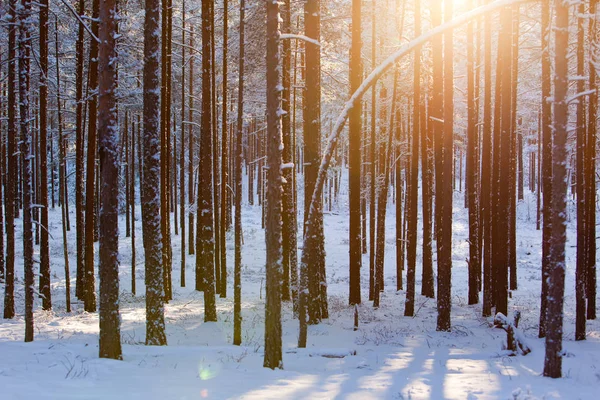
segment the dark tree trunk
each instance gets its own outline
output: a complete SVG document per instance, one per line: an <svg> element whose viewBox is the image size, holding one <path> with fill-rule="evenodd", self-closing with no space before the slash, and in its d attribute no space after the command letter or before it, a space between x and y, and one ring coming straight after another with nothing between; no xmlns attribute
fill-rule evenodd
<svg viewBox="0 0 600 400"><path fill-rule="evenodd" d="M586 173L585 159L586 155L586 138L585 98L581 97L577 103L576 116L577 120L576 141L576 188L577 194L576 211L577 215L576 264L576 280L575 287L576 307L575 340L585 340L586 336L586 274L589 263L587 259L588 254L587 247L588 243L586 231L586 226L590 221L586 219L587 215L586 193L588 189L585 185ZM585 38L583 18L577 17L577 24L578 28L577 35L577 75L580 77L584 76L584 42ZM581 78L577 83L577 93L582 93L585 89L585 81ZM577 13L581 16L586 11L582 1L577 8ZM596 124L595 120L590 123Z"/></svg>
<svg viewBox="0 0 600 400"><path fill-rule="evenodd" d="M189 96L188 117L189 126L188 135L188 200L190 207L188 224L189 238L188 237L189 249L188 254L193 255L195 252L195 237L194 233L195 225L194 221L195 217L195 211L193 211L191 206L195 204L194 181L194 167L195 147L194 124L194 57L191 56L189 68L189 79L188 96ZM190 48L194 48L194 30L193 25L190 28Z"/></svg>
<svg viewBox="0 0 600 400"><path fill-rule="evenodd" d="M369 300L374 300L375 290L375 259L376 207L376 114L377 104L376 91L377 85L373 85L371 92L371 111L370 142L369 149L370 153L369 162L369 172L370 176L369 187L369 200L370 204L369 211ZM372 30L371 55L371 69L376 68L376 48L377 50L376 41L376 2L372 2L371 19Z"/></svg>
<svg viewBox="0 0 600 400"><path fill-rule="evenodd" d="M186 283L186 254L185 209L185 141L186 119L186 94L185 90L186 64L186 15L186 5L185 0L182 1L182 38L181 40L184 45L181 47L182 55L181 86L181 116L180 139L181 144L179 165L180 175L180 194L180 208L181 240L180 287L185 287ZM192 52L190 61L195 56ZM190 191L192 186L187 187ZM187 122L191 125L191 120ZM191 241L189 246L192 247Z"/></svg>
<svg viewBox="0 0 600 400"><path fill-rule="evenodd" d="M476 107L474 51L473 23L468 23L467 28L467 103L468 107L467 114L467 144L466 177L466 194L465 198L468 204L469 226L469 253L468 268L469 272L468 285L468 304L472 305L479 303L479 292L481 272L481 263L479 239L479 204L478 189L479 177L477 165L479 150L479 139L477 123L477 112Z"/></svg>
<svg viewBox="0 0 600 400"><path fill-rule="evenodd" d="M453 34L450 29L444 36L444 94L443 98L444 104L443 110L444 124L442 149L442 180L438 194L440 198L440 222L438 256L438 301L437 306L438 310L437 331L451 331L451 279L452 257L452 208L453 190L452 186L453 140L454 109L453 98L453 82L454 78L453 63ZM446 2L444 12L446 22L452 18L453 7L451 2Z"/></svg>
<svg viewBox="0 0 600 400"><path fill-rule="evenodd" d="M32 47L31 41L33 30L31 4L29 0L22 0L18 10L19 31L18 46L18 68L20 131L20 144L22 169L23 221L23 252L25 299L25 342L31 342L34 338L34 323L33 318L34 296L34 262L33 258L34 244L32 219L33 213L32 142L30 127L30 112L29 105L30 101L29 90L30 58Z"/></svg>
<svg viewBox="0 0 600 400"><path fill-rule="evenodd" d="M76 180L75 185L76 207L76 251L77 255L76 268L76 295L78 299L83 300L85 290L84 286L85 276L85 244L84 240L85 236L85 203L84 192L85 188L84 179L84 159L85 155L84 144L84 132L85 118L84 113L85 101L83 96L84 72L84 29L83 24L78 24L78 37L76 45L76 71L75 75L76 81L76 119L75 123L76 139ZM78 14L82 17L85 13L85 0L79 0L78 5ZM68 204L66 198L64 203Z"/></svg>
<svg viewBox="0 0 600 400"><path fill-rule="evenodd" d="M268 1L267 6L267 55L266 59L267 71L267 154L267 198L265 240L266 238L266 282L264 367L274 369L283 367L282 360L281 294L282 257L281 244L282 233L281 228L282 183L281 168L282 158L281 145L281 118L280 114L282 85L281 76L280 60L279 3Z"/></svg>
<svg viewBox="0 0 600 400"><path fill-rule="evenodd" d="M233 345L241 345L242 339L241 291L242 242L242 224L241 215L242 193L242 160L243 154L242 147L243 125L244 91L244 66L245 56L244 51L245 41L245 0L240 0L239 44L238 91L238 102L236 132L235 161L235 218L234 225L235 235L234 270L234 332Z"/></svg>
<svg viewBox="0 0 600 400"><path fill-rule="evenodd" d="M101 188L99 223L99 270L100 308L99 319L100 323L99 346L99 354L100 358L122 359L120 336L119 291L119 262L118 258L119 236L118 219L119 171L118 118L115 93L116 85L116 35L118 31L116 17L117 17L116 0L103 0L99 8L99 37L100 41L98 67L99 71L98 90L98 135L100 162L100 182Z"/></svg>
<svg viewBox="0 0 600 400"><path fill-rule="evenodd" d="M319 195L315 221L307 221L308 212L313 194L321 160L321 107L320 100L321 96L320 75L321 71L320 54L320 47L308 43L305 48L306 58L305 91L305 116L304 120L305 126L304 134L305 152L305 225L312 222L317 226L315 247L310 249L314 257L314 262L309 263L308 278L310 300L308 304L309 323L314 324L318 323L322 318L326 318L327 304L324 240L322 206L322 199ZM304 10L305 14L305 32L306 36L315 40L320 41L320 0L308 0L305 4Z"/></svg>
<svg viewBox="0 0 600 400"><path fill-rule="evenodd" d="M549 257L549 246L552 229L552 214L550 211L552 207L552 129L551 125L552 121L552 111L550 102L547 100L551 95L551 69L549 40L550 34L550 1L542 2L541 17L541 27L542 31L541 40L542 56L541 65L542 117L541 115L542 133L542 181L541 181L543 197L542 214L543 218L542 237L542 276L541 299L539 331L538 334L540 338L546 336L546 314L548 299Z"/></svg>
<svg viewBox="0 0 600 400"><path fill-rule="evenodd" d="M144 101L143 110L144 114L143 137L143 169L141 191L143 241L145 253L146 317L146 345L166 345L165 325L164 320L164 296L161 219L160 154L160 116L159 77L159 46L158 38L155 33L159 28L159 19L160 5L159 0L146 0L145 5L144 40L144 64L143 89Z"/></svg>
<svg viewBox="0 0 600 400"><path fill-rule="evenodd" d="M50 284L50 267L48 209L48 185L47 178L48 174L47 157L47 128L48 88L47 84L48 66L48 0L42 0L39 13L40 52L39 57L40 68L39 89L39 117L40 121L39 132L39 160L40 190L38 199L38 203L41 207L41 216L40 220L41 224L40 241L40 276L39 280L40 294L42 298L42 308L49 311L52 307Z"/></svg>
<svg viewBox="0 0 600 400"><path fill-rule="evenodd" d="M229 172L228 168L229 164L228 157L228 119L227 92L228 88L227 81L228 77L227 72L228 25L228 0L223 0L224 11L223 22L223 61L222 65L223 71L222 108L222 133L221 172L220 220L219 231L220 239L220 274L220 288L219 293L221 298L226 298L227 294L226 240L228 202L228 188Z"/></svg>
<svg viewBox="0 0 600 400"><path fill-rule="evenodd" d="M562 345L564 287L565 271L566 219L567 207L566 203L567 181L567 144L568 132L567 128L569 111L567 99L568 81L568 61L567 56L569 40L569 13L568 4L562 0L556 0L555 5L556 14L555 25L555 46L553 122L552 183L552 207L550 211L552 216L552 228L549 245L547 316L546 349L543 376L558 378L562 376Z"/></svg>
<svg viewBox="0 0 600 400"><path fill-rule="evenodd" d="M17 171L19 160L17 154L17 140L16 99L17 89L16 84L16 35L17 29L16 25L11 25L8 32L7 89L7 143L6 147L7 161L6 186L4 194L5 229L6 233L5 286L3 318L11 319L15 316L14 293L15 236L15 219L17 175ZM16 0L10 0L8 4L8 13L13 21L16 17Z"/></svg>
<svg viewBox="0 0 600 400"><path fill-rule="evenodd" d="M96 174L97 132L97 100L98 78L98 43L95 39L90 41L89 64L89 89L92 93L90 97L89 104L88 137L87 160L86 195L85 220L85 246L84 309L88 312L96 312L96 306L95 279L94 264L94 242L96 219ZM93 0L92 23L92 31L97 38L98 35L98 26L99 0Z"/></svg>
<svg viewBox="0 0 600 400"><path fill-rule="evenodd" d="M212 159L213 155L212 126L213 119L212 115L211 76L212 70L210 57L202 57L202 100L201 139L199 157L199 168L197 194L197 205L198 209L196 251L196 290L202 290L204 294L205 322L217 321L215 297L215 240L213 202L213 166ZM211 13L212 1L202 1L202 53L206 55L211 54L212 40L213 19Z"/></svg>
<svg viewBox="0 0 600 400"><path fill-rule="evenodd" d="M587 142L585 167L587 172L586 177L587 199L586 203L588 208L586 214L588 223L586 229L588 243L587 248L588 253L587 257L588 263L586 274L587 319L596 319L596 295L597 291L596 266L596 253L597 249L596 240L596 145L597 124L593 122L588 124L587 135ZM590 0L590 9L589 13L593 15L589 24L591 51L595 51L598 44L597 22L598 14L598 0ZM589 116L588 121L597 121L598 107L598 96L597 92L590 96L589 103ZM590 78L589 83L590 90L597 90L597 76L596 59L590 58L589 65L589 74Z"/></svg>
<svg viewBox="0 0 600 400"><path fill-rule="evenodd" d="M413 110L412 141L410 155L410 180L408 188L409 204L407 240L407 258L406 301L404 313L405 316L414 316L417 244L418 200L419 153L419 137L421 133L421 55L421 48L417 48L414 53L413 72ZM421 33L421 25L420 2L415 2L415 8L414 12L415 16L414 33L417 38Z"/></svg>
<svg viewBox="0 0 600 400"><path fill-rule="evenodd" d="M283 148L282 158L285 165L283 171L282 214L282 243L283 271L281 288L283 301L288 301L291 299L290 294L290 264L291 252L297 250L291 247L292 239L292 235L296 235L296 230L293 224L295 210L293 206L293 164L293 154L290 118L291 82L290 76L291 70L291 45L290 40L284 40L282 44L282 82L283 86L282 101L282 109L285 113L282 116L282 126ZM291 33L291 2L286 0L282 17L282 31L286 33Z"/></svg>
<svg viewBox="0 0 600 400"><path fill-rule="evenodd" d="M360 102L351 111L349 117L349 132L348 136L349 150L348 154L349 192L349 277L349 305L361 304L360 270L362 265L361 238L361 150L362 122L361 118L362 110L362 102ZM361 52L362 46L361 33L361 0L352 0L352 22L351 27L352 41L350 51L350 96L360 86L362 75L362 62Z"/></svg>

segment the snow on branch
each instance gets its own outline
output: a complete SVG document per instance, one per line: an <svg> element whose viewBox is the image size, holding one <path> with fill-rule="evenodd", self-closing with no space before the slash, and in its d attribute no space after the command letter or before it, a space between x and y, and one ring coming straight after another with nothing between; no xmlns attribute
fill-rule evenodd
<svg viewBox="0 0 600 400"><path fill-rule="evenodd" d="M306 42L311 43L315 45L320 47L321 46L320 42L316 40L303 35L291 34L281 34L279 39L293 39L302 40Z"/></svg>
<svg viewBox="0 0 600 400"><path fill-rule="evenodd" d="M95 35L87 24L83 21L82 16L79 15L72 6L71 4L64 0L60 0L69 10L76 18L79 22L85 29L96 42L100 43L100 42L99 38Z"/></svg>

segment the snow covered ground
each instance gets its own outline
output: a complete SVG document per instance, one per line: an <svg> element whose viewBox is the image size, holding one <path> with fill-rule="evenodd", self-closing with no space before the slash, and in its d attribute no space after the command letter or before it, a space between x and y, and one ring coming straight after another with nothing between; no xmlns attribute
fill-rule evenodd
<svg viewBox="0 0 600 400"><path fill-rule="evenodd" d="M436 302L417 295L415 318L403 317L405 292L395 292L394 210L390 205L387 222L386 287L378 311L367 300L359 308L360 328L353 332L353 309L347 305L348 277L347 186L343 184L339 202L325 217L330 318L319 325L309 327L308 349L296 349L298 324L292 317L290 303L284 304L283 323L284 369L273 371L262 367L264 315L264 231L260 227L260 207L245 205L243 211L244 237L242 282L243 310L243 346L231 346L233 329L232 269L233 265L233 236L228 236L229 298L218 300L218 323L203 323L203 295L193 290L194 256L187 257L187 288L179 288L180 238L173 235L173 279L174 299L166 307L168 347L144 347L145 315L142 242L138 208L137 239L138 260L136 271L138 297L131 296L131 239L124 237L124 215L122 220L121 255L121 301L123 361L98 359L98 316L83 311L83 305L75 302L72 314L65 313L61 226L59 208L50 211L53 312L42 312L40 300L36 299L35 342L24 344L23 293L21 256L17 255L16 303L18 316L13 320L0 320L0 399L298 399L600 399L600 321L588 321L588 339L582 342L574 342L574 218L570 225L567 258L569 268L566 281L564 378L556 380L542 377L545 342L537 338L540 286L541 233L535 230L535 203L533 195L519 204L517 237L519 289L512 294L509 309L522 311L521 327L533 351L527 356L509 357L501 350L506 338L505 332L493 327L490 319L481 318L481 305L467 306L467 213L462 207L462 194L456 192L454 216L452 333L435 332ZM364 257L362 275L363 299L368 298L368 256ZM75 230L73 225L69 234L73 288ZM420 293L420 258L417 263L417 293ZM324 354L354 354L342 358L327 358Z"/></svg>

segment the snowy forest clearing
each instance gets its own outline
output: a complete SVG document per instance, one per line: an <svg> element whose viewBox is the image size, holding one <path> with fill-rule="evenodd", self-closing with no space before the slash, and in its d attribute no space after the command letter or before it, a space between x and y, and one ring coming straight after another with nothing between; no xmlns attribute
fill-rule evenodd
<svg viewBox="0 0 600 400"><path fill-rule="evenodd" d="M518 205L518 261L519 289L511 294L510 310L520 310L522 314L520 325L533 352L526 356L509 357L502 348L506 341L506 333L481 316L481 305L467 306L467 210L462 208L462 194L455 193L454 205L452 333L436 332L436 301L417 294L416 317L403 317L405 291L395 292L393 205L387 217L386 288L377 311L366 300L359 308L359 330L353 331L354 308L347 305L348 281L347 254L347 191L342 184L339 204L332 213L325 213L325 227L330 318L315 326L310 326L307 349L297 349L298 321L292 318L291 303L283 303L283 370L262 369L264 342L264 234L259 206L244 206L244 236L242 282L242 347L233 346L233 297L217 300L218 323L203 323L203 293L194 291L192 283L186 288L179 288L179 236L173 236L173 299L164 307L168 347L145 346L145 301L143 296L130 295L131 241L123 235L120 240L120 307L124 362L98 358L98 314L83 312L83 304L75 303L72 314L65 313L60 210L50 210L50 224L54 311L48 312L35 308L35 342L22 344L24 328L23 310L22 264L18 263L16 295L18 318L0 323L0 385L3 399L107 399L226 399L230 398L259 399L301 398L306 399L497 399L596 399L600 380L600 321L587 321L587 341L574 342L574 220L569 224L568 263L565 300L564 378L557 380L542 377L545 340L537 338L539 312L541 232L535 230L534 203L529 197ZM141 261L137 267L138 293L143 293L143 265ZM368 292L368 268L362 267L362 292ZM187 277L193 278L194 256L188 256ZM229 267L233 254L232 237L228 237ZM420 293L420 253L417 271L417 293ZM342 358L329 358L322 355L340 356L351 351L357 352ZM68 233L73 247L75 234L73 229Z"/></svg>

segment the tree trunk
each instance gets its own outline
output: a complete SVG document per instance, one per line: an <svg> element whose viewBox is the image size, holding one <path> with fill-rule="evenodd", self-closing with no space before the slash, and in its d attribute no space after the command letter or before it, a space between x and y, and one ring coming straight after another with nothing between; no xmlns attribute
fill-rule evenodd
<svg viewBox="0 0 600 400"><path fill-rule="evenodd" d="M17 122L16 118L17 88L15 84L17 80L16 61L16 35L17 29L16 25L11 25L8 30L7 89L7 144L6 148L7 160L6 186L4 194L4 204L6 239L5 280L4 306L3 317L11 320L15 315L14 292L15 237L15 219L17 176L17 171L19 160L17 153ZM13 21L16 19L17 0L10 0L8 4L8 13Z"/></svg>
<svg viewBox="0 0 600 400"><path fill-rule="evenodd" d="M442 149L443 171L443 177L440 187L440 234L438 252L438 301L437 305L438 311L437 326L436 331L451 331L450 317L451 313L451 279L452 257L452 208L453 190L452 186L453 140L454 110L453 99L454 81L453 62L453 33L450 29L444 36L444 93L443 97L444 105L443 110L444 124ZM451 2L446 2L444 12L445 20L448 21L452 19L453 6Z"/></svg>
<svg viewBox="0 0 600 400"><path fill-rule="evenodd" d="M88 312L96 312L96 306L95 279L94 264L94 242L96 219L96 175L97 133L97 96L96 96L98 85L98 43L95 39L90 41L89 62L89 89L92 94L89 100L88 138L87 159L86 196L85 221L85 276L84 283L85 287L84 296L84 309ZM98 35L98 26L99 0L93 0L92 23L92 31L97 38Z"/></svg>
<svg viewBox="0 0 600 400"><path fill-rule="evenodd" d="M348 136L349 150L348 157L349 189L349 277L349 305L361 304L360 270L362 263L361 240L361 148L362 122L361 118L362 110L362 103L352 109L349 118L349 132ZM361 25L361 0L352 0L352 22L351 27L352 41L350 51L350 94L354 93L360 85L362 76L362 59L361 55L362 43L361 36L362 32Z"/></svg>
<svg viewBox="0 0 600 400"><path fill-rule="evenodd" d="M31 44L31 36L33 32L31 4L29 0L21 0L21 4L17 7L19 24L18 55L20 134L20 145L22 169L23 221L23 252L25 299L25 342L31 342L34 338L34 323L33 318L34 296L34 265L33 254L34 250L32 217L33 211L32 146L32 141L30 127L30 113L29 106L30 102L29 89Z"/></svg>
<svg viewBox="0 0 600 400"><path fill-rule="evenodd" d="M99 56L98 67L99 71L98 90L98 136L101 171L100 178L101 191L99 221L99 263L100 315L99 354L100 358L122 359L120 336L119 291L119 269L118 250L119 244L118 211L119 179L118 118L115 93L117 64L113 61L117 58L116 48L117 20L116 0L106 0L101 2L99 9Z"/></svg>
<svg viewBox="0 0 600 400"><path fill-rule="evenodd" d="M159 46L158 37L155 33L159 28L159 19L160 5L159 0L146 0L145 5L144 39L143 106L144 119L143 126L143 173L140 178L143 182L141 194L143 240L145 259L146 311L146 345L166 345L166 341L164 317L164 296L161 219L160 154L160 139L161 135L159 118L160 113L159 80Z"/></svg>
<svg viewBox="0 0 600 400"><path fill-rule="evenodd" d="M47 125L48 85L47 87L48 64L48 0L42 0L39 13L39 31L40 35L39 40L40 50L39 59L40 67L39 90L39 116L40 120L39 133L39 160L40 190L38 199L38 203L41 207L41 216L40 220L41 224L40 241L40 275L39 282L40 294L42 298L42 308L49 311L52 307L50 284L50 267L48 209L48 185L47 178L48 174L47 159Z"/></svg>
<svg viewBox="0 0 600 400"><path fill-rule="evenodd" d="M223 22L223 60L222 64L223 72L222 105L222 133L221 172L220 221L220 255L220 282L221 284L219 292L221 298L227 298L227 293L226 240L228 200L228 187L229 173L228 168L229 164L228 157L228 119L227 92L228 88L227 61L228 35L228 0L223 0L224 11Z"/></svg>
<svg viewBox="0 0 600 400"><path fill-rule="evenodd" d="M555 24L555 48L553 121L552 174L552 206L551 211L552 228L549 245L547 316L546 349L543 376L558 378L562 376L562 343L564 287L565 271L566 219L567 208L566 199L567 187L566 183L568 123L568 116L569 112L567 99L568 81L568 61L567 56L569 40L569 13L568 4L563 0L555 0L556 15Z"/></svg>
<svg viewBox="0 0 600 400"><path fill-rule="evenodd" d="M85 188L84 179L84 159L85 155L84 144L84 139L85 135L84 130L85 119L84 112L85 101L83 96L84 70L84 26L80 23L78 26L78 37L76 45L76 71L75 75L76 81L76 119L75 123L76 139L76 181L75 185L76 207L76 251L77 255L76 268L76 295L78 299L83 300L85 290L84 286L85 276L85 244L84 240L85 236L85 203L84 192ZM82 17L85 13L85 0L79 0L78 5L78 14ZM65 198L66 205L68 200Z"/></svg>
<svg viewBox="0 0 600 400"><path fill-rule="evenodd" d="M245 59L244 48L245 44L244 40L245 20L245 0L240 0L239 45L238 90L238 102L236 132L235 161L235 220L234 224L235 236L234 269L234 332L233 345L241 345L242 339L241 291L242 244L242 222L241 215L242 193L242 158L243 154L242 147L243 125L244 91L244 63Z"/></svg>
<svg viewBox="0 0 600 400"><path fill-rule="evenodd" d="M199 157L199 172L197 192L197 205L198 209L196 251L196 290L204 291L205 322L217 321L215 297L215 240L213 205L213 166L212 159L213 155L212 128L211 77L212 70L210 57L202 57L202 100L201 139ZM210 54L212 45L213 18L211 13L212 1L202 1L202 53L206 55Z"/></svg>
<svg viewBox="0 0 600 400"><path fill-rule="evenodd" d="M543 218L542 237L542 279L541 296L540 319L538 337L545 337L546 333L546 314L548 299L549 257L549 247L552 228L552 215L551 211L552 205L552 143L553 139L552 132L552 111L550 102L547 100L551 95L551 68L549 39L550 35L550 1L542 2L541 15L541 28L542 32L541 39L542 57L541 64L542 118L542 163L541 167L542 171L542 181L541 181L543 197L542 214Z"/></svg>
<svg viewBox="0 0 600 400"><path fill-rule="evenodd" d="M266 282L264 367L274 369L283 367L282 360L281 294L282 257L281 244L281 209L282 201L281 196L282 186L281 165L282 161L281 142L281 95L282 89L280 61L279 3L267 1L267 55L266 59L267 71L267 153L267 198L265 239L266 243Z"/></svg>

